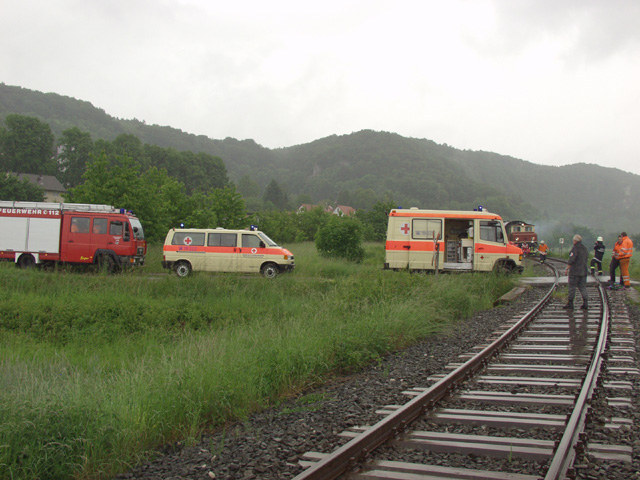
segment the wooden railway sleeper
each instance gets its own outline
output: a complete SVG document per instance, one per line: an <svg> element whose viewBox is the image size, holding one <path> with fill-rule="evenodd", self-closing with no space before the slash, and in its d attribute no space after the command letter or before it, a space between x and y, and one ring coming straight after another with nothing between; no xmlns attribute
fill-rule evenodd
<svg viewBox="0 0 640 480"><path fill-rule="evenodd" d="M465 368L459 367L441 379L403 406L390 406L394 408L385 408L385 418L352 439L330 455L325 456L318 462L296 477L296 479L324 479L333 478L345 471L352 462L358 458L363 458L364 449L375 449L384 439L388 439L391 433L395 435L405 430L408 421L413 421L419 412L424 411L424 404L428 406L427 410L433 409L444 397L452 397L461 383L468 380L467 369L477 371L481 368L485 369L497 356L500 351L504 352L513 342L507 337L521 331L549 300L557 284L557 276L554 285L541 302L506 331L504 335L490 344L479 354L472 354L470 359L464 363ZM485 412L484 417L488 414L492 416L491 423L498 424L534 426L547 425L553 428L559 428L566 423L566 417L559 415L555 416L551 415L539 416L527 414L522 418L515 418L507 412ZM441 409L431 414L432 419L452 415L455 420L475 423L480 420L485 425L488 419L477 417L482 414L478 411L469 412L464 410ZM546 355L551 360L561 359L574 365L582 362L582 355ZM397 427L392 430L390 426ZM517 359L517 355L511 357ZM585 358L585 364L589 359ZM407 415L406 419L401 416Z"/></svg>

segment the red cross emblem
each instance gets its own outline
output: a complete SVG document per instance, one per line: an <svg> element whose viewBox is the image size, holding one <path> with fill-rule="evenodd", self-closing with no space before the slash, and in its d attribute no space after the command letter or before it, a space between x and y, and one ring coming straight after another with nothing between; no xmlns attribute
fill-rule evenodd
<svg viewBox="0 0 640 480"><path fill-rule="evenodd" d="M401 231L406 235L408 235L410 228L408 223L404 223L400 228Z"/></svg>
<svg viewBox="0 0 640 480"><path fill-rule="evenodd" d="M185 237L184 242L185 245L190 245L192 242L192 238L190 237Z"/></svg>

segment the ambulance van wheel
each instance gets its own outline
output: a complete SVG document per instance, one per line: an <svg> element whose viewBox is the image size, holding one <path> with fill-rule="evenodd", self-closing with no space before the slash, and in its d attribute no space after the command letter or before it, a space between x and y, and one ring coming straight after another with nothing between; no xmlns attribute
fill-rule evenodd
<svg viewBox="0 0 640 480"><path fill-rule="evenodd" d="M279 271L278 266L272 263L267 263L261 268L261 272L264 277L267 278L275 278L279 273Z"/></svg>
<svg viewBox="0 0 640 480"><path fill-rule="evenodd" d="M175 263L174 270L177 276L183 278L189 276L192 270L191 266L188 262L184 261L180 261L180 262Z"/></svg>
<svg viewBox="0 0 640 480"><path fill-rule="evenodd" d="M24 254L19 258L18 262L18 266L21 268L26 269L31 268L35 266L35 260L32 254Z"/></svg>
<svg viewBox="0 0 640 480"><path fill-rule="evenodd" d="M515 269L515 265L511 262L503 260L499 260L495 265L494 270L499 273L503 273L508 274L513 273Z"/></svg>

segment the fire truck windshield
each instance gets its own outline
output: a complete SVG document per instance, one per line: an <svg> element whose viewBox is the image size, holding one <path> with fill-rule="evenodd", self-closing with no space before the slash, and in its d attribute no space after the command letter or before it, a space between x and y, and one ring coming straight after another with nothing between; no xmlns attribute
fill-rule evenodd
<svg viewBox="0 0 640 480"><path fill-rule="evenodd" d="M140 222L137 218L130 218L131 226L132 226L135 238L139 240L144 240L144 234L142 226Z"/></svg>

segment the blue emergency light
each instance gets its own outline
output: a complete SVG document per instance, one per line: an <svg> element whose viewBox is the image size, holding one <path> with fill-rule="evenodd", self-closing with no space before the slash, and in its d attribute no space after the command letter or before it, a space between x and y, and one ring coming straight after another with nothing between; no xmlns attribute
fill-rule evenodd
<svg viewBox="0 0 640 480"><path fill-rule="evenodd" d="M251 225L250 227L250 231L254 231L258 230L258 227L255 225Z"/></svg>
<svg viewBox="0 0 640 480"><path fill-rule="evenodd" d="M180 224L180 228L184 228L185 224L184 226L184 223L181 222Z"/></svg>

